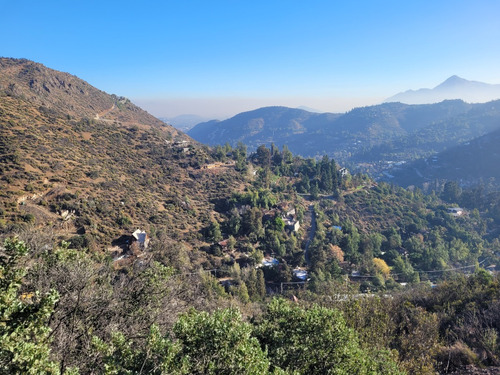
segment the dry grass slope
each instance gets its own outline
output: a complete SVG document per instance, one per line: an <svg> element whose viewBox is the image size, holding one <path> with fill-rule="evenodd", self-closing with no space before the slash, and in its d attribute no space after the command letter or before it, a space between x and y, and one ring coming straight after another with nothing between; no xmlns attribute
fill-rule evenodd
<svg viewBox="0 0 500 375"><path fill-rule="evenodd" d="M200 245L202 238L198 232L215 215L212 202L229 196L233 187L242 183L239 176L231 167L214 173L199 168L204 164L213 162L207 149L134 105L126 99L107 94L68 74L57 72L26 60L0 59L0 227L5 232L27 225L49 226L65 237L85 233L95 247L102 248L110 244L112 240L137 227L168 233L171 238L185 243L187 247Z"/></svg>

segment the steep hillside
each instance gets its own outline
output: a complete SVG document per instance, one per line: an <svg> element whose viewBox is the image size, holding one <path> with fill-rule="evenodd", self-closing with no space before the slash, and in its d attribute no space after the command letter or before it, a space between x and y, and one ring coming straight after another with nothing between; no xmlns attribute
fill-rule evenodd
<svg viewBox="0 0 500 375"><path fill-rule="evenodd" d="M69 74L57 72L27 60L2 59L0 73L0 228L4 231L18 230L29 225L49 227L65 239L81 234L80 242L100 248L109 245L117 238L137 228L167 232L172 237L192 244L197 242L197 232L213 216L211 200L231 194L229 186L236 187L239 176L231 167L208 172L199 168L204 164L212 161L207 149L199 145L184 134L161 122L123 98L107 94L94 88L87 83Z"/></svg>
<svg viewBox="0 0 500 375"><path fill-rule="evenodd" d="M65 115L69 118L76 118L99 119L109 122L117 121L125 125L145 125L163 127L164 123L133 104L126 98L108 94L92 86L86 82L70 74L53 70L38 63L23 59L0 58L0 94L7 96L22 99L26 102L43 110L54 111L61 115ZM179 137L182 134L169 126L169 132Z"/></svg>

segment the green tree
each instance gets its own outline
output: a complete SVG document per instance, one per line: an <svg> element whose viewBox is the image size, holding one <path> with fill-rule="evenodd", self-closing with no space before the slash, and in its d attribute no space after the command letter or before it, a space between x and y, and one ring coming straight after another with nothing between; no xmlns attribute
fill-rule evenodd
<svg viewBox="0 0 500 375"><path fill-rule="evenodd" d="M268 310L255 328L255 333L262 345L268 349L272 367L299 374L399 374L396 365L387 353L381 352L375 356L368 353L361 348L354 330L348 327L340 311L316 306L306 309L293 305L282 299L275 299L268 306Z"/></svg>
<svg viewBox="0 0 500 375"><path fill-rule="evenodd" d="M284 221L281 217L277 216L276 216L273 221L273 229L278 232L282 232L285 226L285 222Z"/></svg>
<svg viewBox="0 0 500 375"><path fill-rule="evenodd" d="M21 293L22 281L28 270L22 266L22 259L28 254L28 247L21 241L15 238L4 240L4 252L0 254L0 374L59 374L58 365L50 359L50 330L48 322L59 296L55 289L44 295L36 291Z"/></svg>
<svg viewBox="0 0 500 375"><path fill-rule="evenodd" d="M446 201L451 203L455 203L458 202L462 193L462 190L456 181L449 181L445 183L443 192L441 195L442 199Z"/></svg>
<svg viewBox="0 0 500 375"><path fill-rule="evenodd" d="M282 150L282 157L284 162L288 164L291 164L293 161L293 155L288 148L287 145L283 145Z"/></svg>
<svg viewBox="0 0 500 375"><path fill-rule="evenodd" d="M267 149L265 145L262 145L257 148L256 153L256 159L258 164L264 168L266 167L270 167L271 161L271 150Z"/></svg>
<svg viewBox="0 0 500 375"><path fill-rule="evenodd" d="M251 209L246 211L243 216L242 221L242 227L243 231L247 234L254 233L258 233L262 226L262 213L256 206Z"/></svg>
<svg viewBox="0 0 500 375"><path fill-rule="evenodd" d="M260 269L258 269L257 272L257 291L258 295L262 298L264 298L266 294L266 287L264 275L263 271Z"/></svg>
<svg viewBox="0 0 500 375"><path fill-rule="evenodd" d="M243 281L242 281L238 288L237 292L238 296L243 303L248 303L250 300L248 289L245 282Z"/></svg>
<svg viewBox="0 0 500 375"><path fill-rule="evenodd" d="M319 194L320 192L317 181L315 181L312 185L310 189L310 192L312 199L316 200L319 199Z"/></svg>
<svg viewBox="0 0 500 375"><path fill-rule="evenodd" d="M404 260L401 256L397 256L394 260L394 264L393 269L394 273L400 281L409 282L415 283L420 281L418 272L415 271L409 261L405 257Z"/></svg>
<svg viewBox="0 0 500 375"><path fill-rule="evenodd" d="M229 219L226 224L228 232L234 235L238 235L239 232L241 227L241 218L237 209L233 208L230 213L230 215Z"/></svg>
<svg viewBox="0 0 500 375"><path fill-rule="evenodd" d="M247 171L247 163L246 159L247 155L247 147L242 142L238 142L237 147L234 151L233 155L235 155L236 161L235 166L236 170L241 172L243 173Z"/></svg>
<svg viewBox="0 0 500 375"><path fill-rule="evenodd" d="M360 262L359 246L360 240L360 235L357 229L352 222L348 221L344 226L345 231L347 232L343 239L342 244L342 248L345 254L346 259L352 263L356 264Z"/></svg>
<svg viewBox="0 0 500 375"><path fill-rule="evenodd" d="M112 332L111 339L108 343L94 335L92 342L93 353L97 360L94 365L97 372L108 375L123 374L150 374L154 375L173 374L188 374L187 363L178 357L180 350L180 345L166 337L162 336L157 326L153 324L147 338L142 345L126 338L124 334L120 332Z"/></svg>
<svg viewBox="0 0 500 375"><path fill-rule="evenodd" d="M181 316L173 328L174 333L181 347L178 356L188 363L188 374L254 374L258 375L268 373L269 361L256 338L252 336L252 327L247 323L243 322L240 312L235 309L218 310L211 314L193 310Z"/></svg>
<svg viewBox="0 0 500 375"><path fill-rule="evenodd" d="M236 243L237 243L235 238L233 237L235 236L230 235L227 240L227 246L229 250L234 250Z"/></svg>
<svg viewBox="0 0 500 375"><path fill-rule="evenodd" d="M208 229L207 237L212 241L216 243L222 240L222 236L220 228L219 223L215 221L212 221Z"/></svg>

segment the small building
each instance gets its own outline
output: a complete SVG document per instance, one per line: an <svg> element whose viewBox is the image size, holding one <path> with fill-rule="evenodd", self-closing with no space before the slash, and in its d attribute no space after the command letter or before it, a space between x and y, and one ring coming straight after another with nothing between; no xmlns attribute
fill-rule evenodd
<svg viewBox="0 0 500 375"><path fill-rule="evenodd" d="M342 168L340 168L339 171L338 171L341 177L345 177L350 174L348 169L344 167Z"/></svg>
<svg viewBox="0 0 500 375"><path fill-rule="evenodd" d="M493 264L491 265L490 265L486 267L485 268L486 271L492 275L496 272L496 266L497 265Z"/></svg>
<svg viewBox="0 0 500 375"><path fill-rule="evenodd" d="M300 228L300 224L299 220L297 220L296 216L296 212L295 208L291 208L293 209L289 209L286 211L286 215L282 217L283 220L285 224L285 229L291 232L297 232Z"/></svg>
<svg viewBox="0 0 500 375"><path fill-rule="evenodd" d="M132 243L134 243L134 242L138 244L140 249L142 250L146 250L148 246L150 241L149 237L145 231L140 231L142 230L138 229L132 233Z"/></svg>
<svg viewBox="0 0 500 375"><path fill-rule="evenodd" d="M464 210L462 208L458 207L454 207L452 208L448 208L448 212L453 216L458 217L463 215L464 214Z"/></svg>
<svg viewBox="0 0 500 375"><path fill-rule="evenodd" d="M307 271L303 269L298 268L293 270L293 276L298 279L302 281L306 281L307 279L308 273Z"/></svg>
<svg viewBox="0 0 500 375"><path fill-rule="evenodd" d="M277 259L268 256L263 259L261 263L263 267L274 267L279 265L279 261Z"/></svg>
<svg viewBox="0 0 500 375"><path fill-rule="evenodd" d="M361 275L360 271L356 270L352 270L351 275L351 277L356 278L362 277L361 276Z"/></svg>
<svg viewBox="0 0 500 375"><path fill-rule="evenodd" d="M285 220L285 229L289 230L291 232L297 232L300 228L300 222L297 220Z"/></svg>
<svg viewBox="0 0 500 375"><path fill-rule="evenodd" d="M228 239L224 239L226 240L223 240L217 243L221 247L222 251L227 251L228 249Z"/></svg>
<svg viewBox="0 0 500 375"><path fill-rule="evenodd" d="M178 147L184 147L190 143L186 140L178 140L174 142L174 145Z"/></svg>

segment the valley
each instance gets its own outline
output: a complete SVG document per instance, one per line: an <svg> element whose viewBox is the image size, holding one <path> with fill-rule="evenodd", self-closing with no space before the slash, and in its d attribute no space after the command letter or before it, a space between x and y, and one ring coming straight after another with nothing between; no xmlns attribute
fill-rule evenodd
<svg viewBox="0 0 500 375"><path fill-rule="evenodd" d="M469 104L459 100L451 100L435 104L409 105L398 103L386 103L376 106L355 109L345 114L324 114L312 113L297 109L281 107L270 107L240 114L230 119L219 122L213 121L197 125L187 133L201 142L212 145L228 143L234 146L239 142L245 142L250 150L254 150L261 144L281 146L286 145L293 153L307 157L321 158L325 154L347 167L354 173L367 173L375 178L389 181L393 174L391 171L411 162L428 158L451 147L459 145L498 129L500 125L500 101L495 101L487 103Z"/></svg>
<svg viewBox="0 0 500 375"><path fill-rule="evenodd" d="M0 326L5 345L0 343L0 370L9 373L117 373L325 373L335 368L340 373L421 374L460 370L468 366L499 365L496 343L499 287L496 266L500 260L500 203L495 172L500 102L470 104L457 100L421 105L390 103L354 109L346 114L322 114L284 107L269 107L243 113L225 121L202 123L191 129L187 135L148 114L124 97L106 94L78 78L28 60L0 58L0 236L0 311L5 323ZM475 183L484 177L490 182L486 190L478 190ZM467 177L470 184L456 178L457 174ZM384 177L411 189L383 181Z"/></svg>

